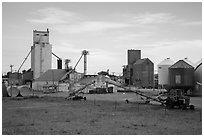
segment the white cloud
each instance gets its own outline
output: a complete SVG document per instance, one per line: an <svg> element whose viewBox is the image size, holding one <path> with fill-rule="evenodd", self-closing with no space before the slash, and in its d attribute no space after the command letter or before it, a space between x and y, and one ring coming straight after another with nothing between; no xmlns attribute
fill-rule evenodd
<svg viewBox="0 0 204 137"><path fill-rule="evenodd" d="M51 7L53 8L49 8L37 10L34 14L39 16L38 19L28 19L27 21L31 23L34 23L52 25L52 28L54 28L54 30L64 33L78 33L98 31L105 31L111 29L116 29L128 27L130 27L133 25L126 23L122 23L107 21L97 21L85 20L82 15L81 15L71 12Z"/></svg>
<svg viewBox="0 0 204 137"><path fill-rule="evenodd" d="M118 42L119 40L119 42L129 40L141 39L140 40L144 38L147 38L151 36L155 35L155 32L138 32L136 33L130 33L132 34L123 33L123 34L119 36L114 38L113 40L114 42Z"/></svg>
<svg viewBox="0 0 204 137"><path fill-rule="evenodd" d="M72 21L77 18L77 17L76 13L71 12L59 9L60 8L49 7L51 8L40 9L32 13L35 15L39 16L41 18L37 19L28 19L27 21L31 23L35 23L48 24L54 25L59 24L66 24Z"/></svg>
<svg viewBox="0 0 204 137"><path fill-rule="evenodd" d="M183 25L188 26L202 26L202 21L194 21L190 22L184 22Z"/></svg>
<svg viewBox="0 0 204 137"><path fill-rule="evenodd" d="M75 23L77 24L65 25L61 25L54 28L56 30L63 33L78 33L91 32L95 32L106 31L112 29L117 29L129 27L133 26L131 24L123 23L112 22L102 21L83 21L85 22Z"/></svg>
<svg viewBox="0 0 204 137"><path fill-rule="evenodd" d="M185 19L178 18L177 16L170 13L166 13L162 12L158 13L150 13L146 12L148 13L134 14L124 14L120 16L124 18L130 22L139 26L143 26L143 25L147 27L148 24L148 26L153 25L170 24L178 25L191 26L200 26L202 25L202 21L189 21Z"/></svg>
<svg viewBox="0 0 204 137"><path fill-rule="evenodd" d="M131 18L133 19L135 23L142 24L157 24L168 23L172 21L175 17L172 15L168 13L144 13L146 14L141 14L135 15Z"/></svg>
<svg viewBox="0 0 204 137"><path fill-rule="evenodd" d="M130 45L127 47L132 47L130 46L135 47L141 49L153 49L157 50L157 48L170 48L176 50L179 48L183 48L183 50L187 50L184 48L188 47L197 48L201 47L200 48L202 47L202 40L181 40L179 41L163 41L155 42L151 44L140 44L139 46L135 45Z"/></svg>

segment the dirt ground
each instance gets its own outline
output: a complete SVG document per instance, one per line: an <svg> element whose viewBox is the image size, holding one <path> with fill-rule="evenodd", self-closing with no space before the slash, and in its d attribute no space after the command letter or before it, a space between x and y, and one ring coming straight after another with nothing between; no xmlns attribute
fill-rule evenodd
<svg viewBox="0 0 204 137"><path fill-rule="evenodd" d="M130 93L123 94L121 93L113 94L91 95L84 95L88 98L85 102L84 100L78 101L66 100L58 93L56 94L45 95L38 98L28 98L24 99L20 98L2 98L2 134L5 135L9 134L16 135L67 135L75 135L79 134L84 135L170 135L202 135L202 107L196 107L196 111L188 110L183 110L177 109L167 110L163 107L157 104L142 104L141 101L134 101L134 98L140 98ZM130 103L125 103L124 99L130 99ZM193 99L198 102L202 99ZM62 95L67 93L61 93Z"/></svg>

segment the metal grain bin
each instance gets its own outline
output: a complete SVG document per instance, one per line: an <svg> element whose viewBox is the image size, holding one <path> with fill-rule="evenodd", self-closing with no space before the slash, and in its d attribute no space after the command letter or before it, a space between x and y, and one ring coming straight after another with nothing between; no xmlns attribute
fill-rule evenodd
<svg viewBox="0 0 204 137"><path fill-rule="evenodd" d="M165 59L163 61L158 64L158 84L162 86L162 87L166 85L168 85L169 81L169 73L168 68L174 64L174 61L173 61L169 58Z"/></svg>
<svg viewBox="0 0 204 137"><path fill-rule="evenodd" d="M195 93L194 91L193 95L197 95L201 96L202 94L202 60L200 60L197 64L194 70L194 74L195 86Z"/></svg>
<svg viewBox="0 0 204 137"><path fill-rule="evenodd" d="M169 68L169 87L172 88L181 88L186 90L191 89L193 88L194 84L194 70L193 66L192 66L183 60L180 60L174 64L170 67Z"/></svg>

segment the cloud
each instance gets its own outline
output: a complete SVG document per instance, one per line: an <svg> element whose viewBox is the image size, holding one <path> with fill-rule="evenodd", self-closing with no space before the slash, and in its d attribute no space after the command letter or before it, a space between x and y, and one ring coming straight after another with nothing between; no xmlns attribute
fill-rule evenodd
<svg viewBox="0 0 204 137"><path fill-rule="evenodd" d="M146 12L148 13L134 14L123 14L121 17L125 18L134 24L138 25L139 26L147 26L145 27L152 25L156 25L167 24L178 25L191 26L200 26L202 25L202 21L189 21L185 19L181 19L177 17L177 16L170 13L163 13L165 12L157 13L150 13Z"/></svg>
<svg viewBox="0 0 204 137"><path fill-rule="evenodd" d="M188 26L202 26L202 21L194 21L190 22L184 22L183 25Z"/></svg>
<svg viewBox="0 0 204 137"><path fill-rule="evenodd" d="M129 40L127 41L132 40L146 38L152 36L156 34L155 32L140 32L136 33L128 34L126 33L114 38L113 40L114 42L118 42L119 40L119 42Z"/></svg>
<svg viewBox="0 0 204 137"><path fill-rule="evenodd" d="M157 24L168 23L172 21L172 20L176 17L168 13L144 13L146 14L142 14L134 15L132 18L135 23L140 24L146 25L149 24Z"/></svg>
<svg viewBox="0 0 204 137"><path fill-rule="evenodd" d="M41 18L37 19L27 19L28 22L33 23L48 24L52 25L61 24L66 24L77 18L77 14L72 12L67 11L59 9L60 8L49 7L51 8L40 9L32 13L35 15L39 16Z"/></svg>
<svg viewBox="0 0 204 137"><path fill-rule="evenodd" d="M107 21L97 21L87 20L81 15L68 11L67 11L57 8L50 7L51 8L42 9L35 11L37 12L32 12L36 15L38 15L38 19L27 19L28 22L36 24L36 23L41 24L53 25L52 26L52 28L57 31L64 33L78 33L89 32L104 31L112 29L117 29L121 28L130 27L133 25L128 23L123 23Z"/></svg>
<svg viewBox="0 0 204 137"><path fill-rule="evenodd" d="M78 33L91 32L95 32L106 31L112 29L117 29L129 27L133 26L131 24L123 23L114 22L100 21L86 21L82 22L68 25L61 25L54 28L56 30L63 33Z"/></svg>
<svg viewBox="0 0 204 137"><path fill-rule="evenodd" d="M75 45L72 41L64 39L60 39L62 40L59 40L57 46L53 45L53 51L54 51L63 55L66 56L67 52L69 54L79 54L81 49L76 46L78 45Z"/></svg>
<svg viewBox="0 0 204 137"><path fill-rule="evenodd" d="M137 48L146 49L164 48L171 48L176 50L177 49L181 47L181 48L185 49L187 47L192 47L197 48L202 47L202 40L181 40L179 41L163 41L157 42L150 44L145 44L141 45L140 43L140 46L136 46Z"/></svg>

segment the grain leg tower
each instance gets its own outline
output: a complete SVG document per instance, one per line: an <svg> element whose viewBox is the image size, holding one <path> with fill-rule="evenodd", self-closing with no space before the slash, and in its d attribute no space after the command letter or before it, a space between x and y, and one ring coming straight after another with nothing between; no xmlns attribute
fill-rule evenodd
<svg viewBox="0 0 204 137"><path fill-rule="evenodd" d="M33 76L34 80L40 77L43 73L49 69L51 69L52 61L52 46L49 42L49 31L47 28L47 31L41 31L33 30L33 46L30 48L32 49L31 56L31 69L33 72Z"/></svg>

